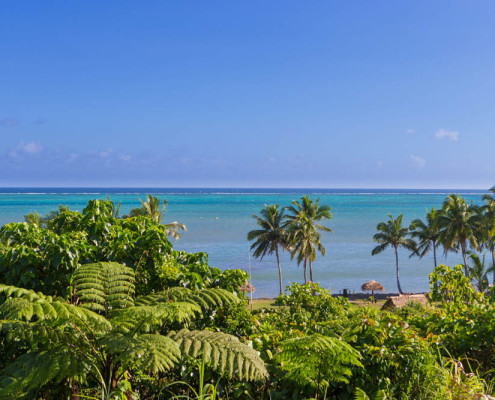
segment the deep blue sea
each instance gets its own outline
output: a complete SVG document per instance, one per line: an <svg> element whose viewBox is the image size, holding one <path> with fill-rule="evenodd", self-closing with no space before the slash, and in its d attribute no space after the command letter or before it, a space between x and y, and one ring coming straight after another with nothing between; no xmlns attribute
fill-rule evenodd
<svg viewBox="0 0 495 400"><path fill-rule="evenodd" d="M342 189L188 189L126 188L0 188L0 225L15 221L22 221L24 215L34 211L45 214L54 209L60 204L69 205L71 209L81 211L89 199L109 197L116 202L122 201L121 216L140 204L138 199L145 199L147 193L167 198L169 202L164 222L178 221L186 224L188 229L174 247L192 252L207 251L211 265L221 268L240 268L251 272L256 297L276 296L278 289L278 276L275 257L268 256L261 262L249 257L249 247L246 237L248 231L257 227L251 214L258 213L264 204L279 204L283 206L307 193L313 198L321 197L320 203L332 206L333 219L326 223L334 232L323 234L322 241L326 249L326 256L318 255L314 267L314 279L337 294L345 288L355 292L360 291L361 284L370 279L377 280L383 284L387 292L395 292L395 260L393 249L376 256L370 256L374 245L372 238L378 222L386 220L389 213L395 217L400 213L404 214L404 223L409 224L414 218L422 218L431 206L440 207L447 193L459 193L478 204L484 191L468 190L402 190ZM402 289L409 292L428 290L428 274L433 270L433 259L428 254L424 259L410 258L407 251L400 251L399 258ZM284 252L281 257L284 285L294 281L303 282L303 269ZM461 262L461 256L449 254L447 259L439 259L450 265Z"/></svg>

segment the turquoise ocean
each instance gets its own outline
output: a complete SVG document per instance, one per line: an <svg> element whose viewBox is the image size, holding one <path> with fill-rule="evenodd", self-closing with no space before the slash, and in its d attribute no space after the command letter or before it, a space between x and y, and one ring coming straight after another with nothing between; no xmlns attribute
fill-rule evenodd
<svg viewBox="0 0 495 400"><path fill-rule="evenodd" d="M271 297L278 294L278 273L274 256L266 256L262 262L249 256L249 246L246 237L248 231L257 228L252 215L259 212L264 204L278 204L284 206L306 194L332 207L333 219L326 223L334 232L322 234L322 241L326 249L326 256L318 255L314 267L314 278L324 287L338 294L345 288L357 292L365 281L372 279L382 282L387 292L395 292L395 260L393 249L376 256L370 256L374 245L372 238L378 222L387 220L387 214L404 214L404 223L409 224L414 218L424 218L427 208L440 207L447 193L459 193L478 204L484 191L468 190L382 190L360 189L166 189L144 188L0 188L0 224L22 221L24 215L34 211L45 214L54 209L60 204L69 205L71 209L81 211L89 199L110 197L115 202L122 202L121 215L140 205L139 199L145 199L147 192L169 201L164 222L178 221L186 224L188 231L174 244L175 248L192 252L207 251L210 265L222 268L240 268L251 272L256 297ZM399 257L402 290L409 292L428 291L428 274L433 270L433 258L430 254L421 259L409 257L409 252L402 250ZM284 285L303 281L303 269L286 253L282 253L281 258ZM459 255L451 254L445 259L439 249L439 261L451 265L462 262Z"/></svg>

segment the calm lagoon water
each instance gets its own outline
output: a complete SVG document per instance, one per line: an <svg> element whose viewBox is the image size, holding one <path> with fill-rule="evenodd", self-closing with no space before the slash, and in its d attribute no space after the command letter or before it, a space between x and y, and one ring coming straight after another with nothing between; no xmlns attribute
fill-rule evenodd
<svg viewBox="0 0 495 400"><path fill-rule="evenodd" d="M110 197L114 202L122 201L121 215L140 205L139 199L145 199L147 192L169 200L165 222L178 221L185 223L188 229L174 247L192 252L205 251L209 254L210 265L223 269L232 268L251 269L252 280L256 289L255 297L270 297L277 294L278 276L275 257L268 256L261 262L249 257L249 245L246 238L247 232L256 227L252 214L258 213L264 204L275 204L286 205L305 194L321 198L320 202L332 206L333 219L326 224L335 232L323 234L322 241L327 251L325 256L318 255L314 267L314 278L327 288L339 293L344 288L359 292L361 284L370 279L379 280L390 293L396 291L395 276L395 260L393 249L376 256L370 256L374 245L372 238L377 223L386 220L389 213L395 217L400 213L404 213L404 221L407 225L415 218L423 218L428 207L440 207L447 193L461 193L469 200L480 203L484 191L442 190L298 189L223 189L87 188L1 188L0 193L0 225L10 222L22 221L24 215L34 211L45 214L54 209L60 204L69 205L71 209L81 211L89 199ZM433 259L428 254L424 259L410 258L407 251L401 251L399 257L402 288L406 291L428 291L428 274L433 270ZM294 281L303 282L303 272L286 252L281 254L284 285ZM451 265L461 262L461 256L449 254L448 258L438 260Z"/></svg>

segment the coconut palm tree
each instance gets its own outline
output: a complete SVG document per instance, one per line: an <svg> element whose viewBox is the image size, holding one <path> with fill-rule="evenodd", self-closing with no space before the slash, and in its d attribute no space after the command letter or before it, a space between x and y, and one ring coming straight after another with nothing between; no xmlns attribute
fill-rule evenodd
<svg viewBox="0 0 495 400"><path fill-rule="evenodd" d="M424 222L420 219L413 220L409 228L411 237L417 239L418 250L414 252L410 256L418 255L422 258L431 250L433 251L434 265L435 269L437 266L437 262L436 249L439 244L438 242L440 233L440 230L438 225L438 221L440 213L433 207L429 212L427 209L426 222Z"/></svg>
<svg viewBox="0 0 495 400"><path fill-rule="evenodd" d="M495 185L489 190L494 195L487 194L483 195L483 199L486 203L483 207L484 212L482 220L482 224L484 228L484 236L483 241L486 248L491 251L492 259L493 281L495 285Z"/></svg>
<svg viewBox="0 0 495 400"><path fill-rule="evenodd" d="M481 260L479 255L472 252L468 252L469 257L473 265L469 268L471 281L475 281L478 291L483 292L489 287L488 274L494 270L493 266L487 269L485 262L485 253Z"/></svg>
<svg viewBox="0 0 495 400"><path fill-rule="evenodd" d="M279 256L279 247L285 250L287 235L284 219L285 220L284 209L279 210L279 205L265 205L260 212L260 216L252 215L260 229L250 231L247 236L248 241L254 241L250 248L253 252L253 256L262 260L265 255L275 253L277 261L279 275L280 295L283 291L282 286L282 274Z"/></svg>
<svg viewBox="0 0 495 400"><path fill-rule="evenodd" d="M140 199L142 206L131 210L129 216L133 217L138 216L147 216L154 222L161 225L165 213L168 202L164 197L163 205L160 209L160 201L158 197L154 196L148 194L146 202ZM166 234L176 240L178 240L180 237L179 229L183 231L187 231L186 225L175 221L174 222L163 224L167 229Z"/></svg>
<svg viewBox="0 0 495 400"><path fill-rule="evenodd" d="M465 199L460 195L450 194L445 200L442 207L442 213L439 217L438 221L440 229L440 241L443 245L445 254L449 251L457 251L460 247L463 257L465 274L469 279L469 268L467 263L466 254L468 245L477 250L481 247L477 236L479 231L481 219L480 214L480 209L471 202L467 203Z"/></svg>
<svg viewBox="0 0 495 400"><path fill-rule="evenodd" d="M319 231L332 232L331 229L319 223L320 221L332 218L331 207L327 205L319 205L319 198L314 201L307 196L303 196L300 201L293 201L291 206L288 207L289 214L287 216L287 228L289 236L289 244L292 258L297 257L298 264L303 263L305 284L307 281L307 267L309 264L310 276L310 280L313 281L312 263L316 260L316 249L324 256L327 251L321 242L321 236Z"/></svg>
<svg viewBox="0 0 495 400"><path fill-rule="evenodd" d="M399 247L403 247L411 251L416 251L417 245L415 241L408 237L409 228L402 225L403 217L402 213L395 220L391 214L388 214L389 220L385 222L380 222L376 227L377 232L372 239L379 244L372 251L373 256L381 253L389 246L394 248L396 260L396 277L399 294L403 294L403 292L400 285L399 272L398 251Z"/></svg>

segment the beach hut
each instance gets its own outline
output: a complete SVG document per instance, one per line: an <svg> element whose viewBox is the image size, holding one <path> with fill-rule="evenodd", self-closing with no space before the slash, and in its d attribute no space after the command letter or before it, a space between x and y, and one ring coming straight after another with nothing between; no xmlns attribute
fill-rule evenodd
<svg viewBox="0 0 495 400"><path fill-rule="evenodd" d="M417 302L425 306L428 302L427 297L423 294L411 294L409 295L391 296L385 303L382 307L382 310L392 310L396 308L400 308L406 306L410 302Z"/></svg>
<svg viewBox="0 0 495 400"><path fill-rule="evenodd" d="M372 297L374 297L374 291L384 291L384 288L382 284L374 280L369 280L371 281L368 281L361 286L361 289L364 291L371 291L372 293Z"/></svg>

